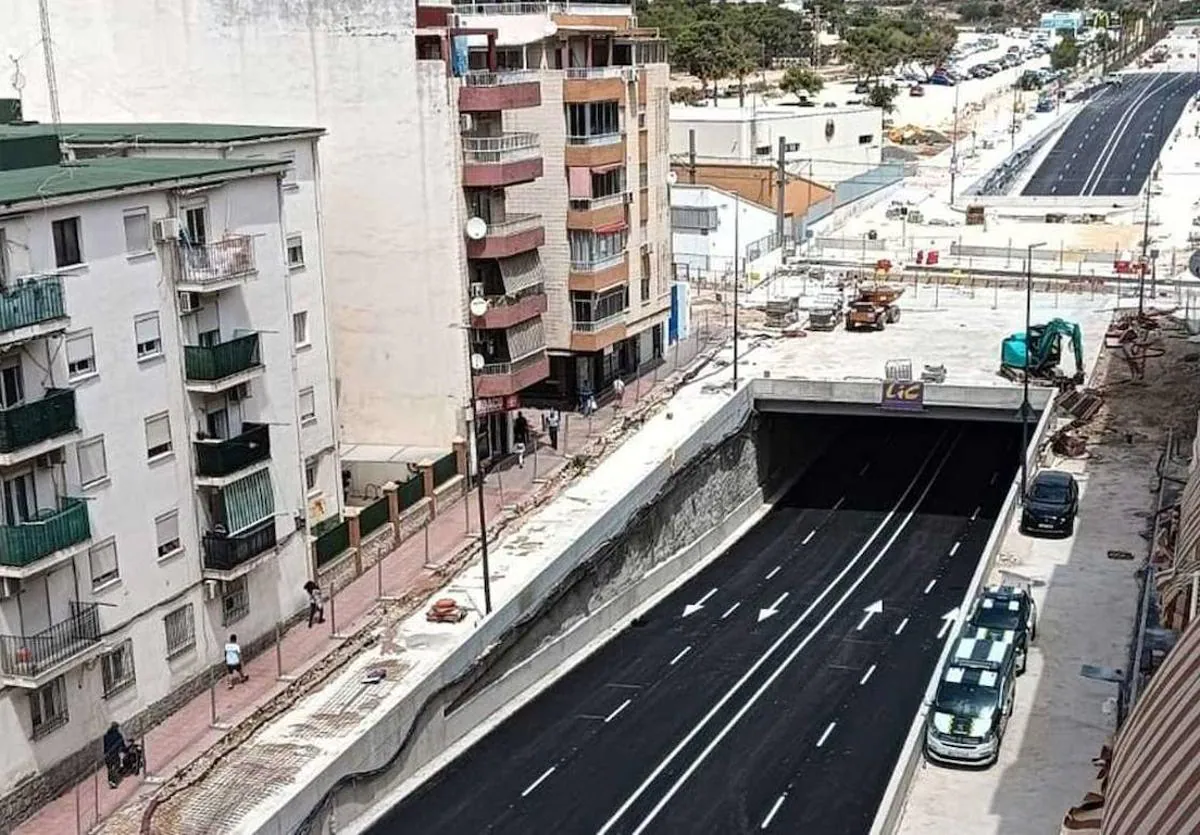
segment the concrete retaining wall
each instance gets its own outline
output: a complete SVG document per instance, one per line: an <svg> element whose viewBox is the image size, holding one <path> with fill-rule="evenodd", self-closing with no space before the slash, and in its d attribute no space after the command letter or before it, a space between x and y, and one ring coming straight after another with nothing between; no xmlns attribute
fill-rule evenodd
<svg viewBox="0 0 1200 835"><path fill-rule="evenodd" d="M751 391L758 409L794 412L803 411L804 403L823 404L853 404L879 408L883 380L813 380L784 377L752 380ZM931 408L970 409L1000 412L1015 420L1024 393L1018 386L972 386L927 384L924 388L924 405ZM1053 389L1035 386L1030 392L1030 402L1035 409L1042 410L1054 395ZM987 419L996 420L996 415L985 415Z"/></svg>
<svg viewBox="0 0 1200 835"><path fill-rule="evenodd" d="M929 708L935 695L942 670L954 644L959 624L957 622L943 648L927 686L921 705L914 719L870 831L870 835L893 835L898 829L909 794L911 783L923 758L924 731ZM1019 481L1015 480L1010 487L971 581L959 605L959 612L964 613L984 585L994 565L1013 518L1018 509ZM1030 473L1035 472L1054 414L1054 409L1048 408L1043 411L1026 452L1026 460Z"/></svg>

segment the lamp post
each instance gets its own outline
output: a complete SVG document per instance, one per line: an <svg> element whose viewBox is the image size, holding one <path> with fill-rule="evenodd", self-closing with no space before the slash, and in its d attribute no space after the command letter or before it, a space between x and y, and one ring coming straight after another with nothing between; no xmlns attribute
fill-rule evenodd
<svg viewBox="0 0 1200 835"><path fill-rule="evenodd" d="M953 206L955 199L955 192L958 157L957 149L958 145L959 105L959 84L955 83L954 88L953 120L952 135L952 145L950 165L950 205Z"/></svg>
<svg viewBox="0 0 1200 835"><path fill-rule="evenodd" d="M1032 254L1034 249L1045 245L1044 241L1028 245L1027 249L1026 270L1024 344L1023 393L1021 408L1022 443L1020 449L1020 472L1021 478L1020 501L1024 503L1028 485L1028 461L1029 423L1031 408L1029 395L1030 359L1031 346L1030 341L1032 294Z"/></svg>
<svg viewBox="0 0 1200 835"><path fill-rule="evenodd" d="M491 613L490 575L484 489L483 466L479 455L478 428L478 402L476 380L477 375L485 365L484 357L480 354L472 352L470 359L470 367L471 406L472 422L470 435L476 466L477 498L480 521L480 534L485 616Z"/></svg>
<svg viewBox="0 0 1200 835"><path fill-rule="evenodd" d="M738 337L739 312L740 254L740 195L735 191L734 256L733 316L733 389L736 393L738 383L739 342Z"/></svg>

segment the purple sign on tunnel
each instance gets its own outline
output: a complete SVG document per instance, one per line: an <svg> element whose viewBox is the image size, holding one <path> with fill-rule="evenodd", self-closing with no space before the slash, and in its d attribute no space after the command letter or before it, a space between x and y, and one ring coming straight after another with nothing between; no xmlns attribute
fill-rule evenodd
<svg viewBox="0 0 1200 835"><path fill-rule="evenodd" d="M917 411L923 410L923 403L924 383L920 381L883 381L880 408L896 410Z"/></svg>

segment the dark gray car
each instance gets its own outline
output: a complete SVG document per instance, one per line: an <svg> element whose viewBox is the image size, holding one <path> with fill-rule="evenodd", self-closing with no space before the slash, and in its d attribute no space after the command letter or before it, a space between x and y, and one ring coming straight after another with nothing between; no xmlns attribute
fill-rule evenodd
<svg viewBox="0 0 1200 835"><path fill-rule="evenodd" d="M1043 470L1034 477L1028 488L1020 524L1020 532L1033 536L1059 536L1068 537L1073 535L1078 506L1079 495L1077 483L1071 473L1055 470Z"/></svg>

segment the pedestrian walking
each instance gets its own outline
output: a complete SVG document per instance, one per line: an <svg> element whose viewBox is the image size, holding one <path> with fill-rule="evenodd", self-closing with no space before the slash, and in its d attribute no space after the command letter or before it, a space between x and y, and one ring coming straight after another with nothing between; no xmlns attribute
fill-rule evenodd
<svg viewBox="0 0 1200 835"><path fill-rule="evenodd" d="M590 383L585 381L580 385L579 394L579 410L584 417L589 415L588 409L593 397L592 389Z"/></svg>
<svg viewBox="0 0 1200 835"><path fill-rule="evenodd" d="M324 623L323 606L323 594L319 586L314 581L310 580L304 584L304 590L307 594L309 603L308 626L310 628L316 623Z"/></svg>
<svg viewBox="0 0 1200 835"><path fill-rule="evenodd" d="M242 665L242 652L236 634L231 634L224 648L226 665L229 675L228 689L232 689L236 683L245 683L248 679L248 675L244 673Z"/></svg>
<svg viewBox="0 0 1200 835"><path fill-rule="evenodd" d="M546 416L545 420L551 448L556 451L558 450L558 438L560 422L560 413L556 408L552 408Z"/></svg>
<svg viewBox="0 0 1200 835"><path fill-rule="evenodd" d="M513 428L514 438L514 450L517 455L519 468L523 468L529 434L529 425L526 419L522 413L518 412Z"/></svg>
<svg viewBox="0 0 1200 835"><path fill-rule="evenodd" d="M623 401L625 390L625 383L619 376L613 380L613 390L615 397L615 410L620 411L623 407Z"/></svg>

